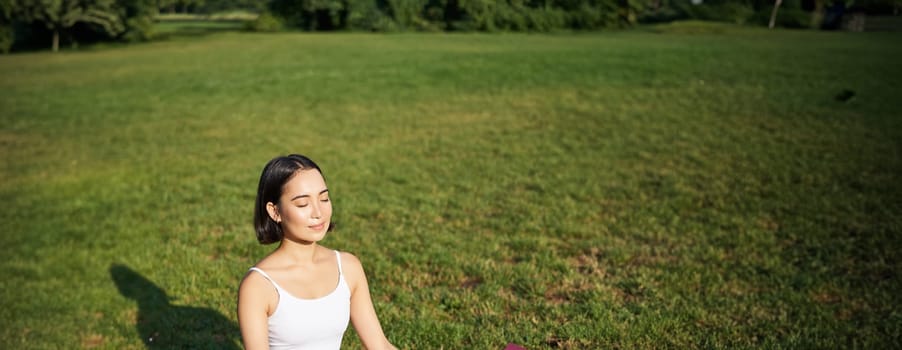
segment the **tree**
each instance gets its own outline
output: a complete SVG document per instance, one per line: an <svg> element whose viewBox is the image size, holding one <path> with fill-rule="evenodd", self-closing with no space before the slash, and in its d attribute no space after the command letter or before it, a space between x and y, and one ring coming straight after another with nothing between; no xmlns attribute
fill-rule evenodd
<svg viewBox="0 0 902 350"><path fill-rule="evenodd" d="M170 13L174 13L179 12L179 10L183 13L196 12L197 9L205 5L205 0L156 0L156 5L159 10L165 10ZM213 0L213 3L218 3L224 0L217 1Z"/></svg>
<svg viewBox="0 0 902 350"><path fill-rule="evenodd" d="M774 28L778 10L782 2L782 0L775 0L774 6L771 15L768 27L772 30Z"/></svg>
<svg viewBox="0 0 902 350"><path fill-rule="evenodd" d="M347 0L272 0L269 4L269 8L271 12L284 20L288 26L309 30L327 30L345 29L347 24L348 10L349 5Z"/></svg>
<svg viewBox="0 0 902 350"><path fill-rule="evenodd" d="M269 1L267 0L206 0L199 5L198 12L210 14L211 13L234 10L241 10L255 12L259 13L264 11ZM172 0L158 0L161 1L174 1Z"/></svg>
<svg viewBox="0 0 902 350"><path fill-rule="evenodd" d="M156 0L156 4L157 8L161 11L166 10L166 12L171 13L175 13L175 8L177 1L178 0Z"/></svg>
<svg viewBox="0 0 902 350"><path fill-rule="evenodd" d="M19 9L26 19L43 23L52 33L52 48L54 52L58 51L60 34L69 30L77 23L85 23L95 25L111 36L115 36L125 31L125 25L116 10L116 0L33 0L23 3Z"/></svg>
<svg viewBox="0 0 902 350"><path fill-rule="evenodd" d="M12 21L13 15L17 7L16 0L0 0L0 53L8 53L12 45L15 38Z"/></svg>
<svg viewBox="0 0 902 350"><path fill-rule="evenodd" d="M148 40L152 38L154 34L154 20L158 14L158 9L156 5L156 0L116 0L118 11L126 29L120 36L127 41L139 41Z"/></svg>

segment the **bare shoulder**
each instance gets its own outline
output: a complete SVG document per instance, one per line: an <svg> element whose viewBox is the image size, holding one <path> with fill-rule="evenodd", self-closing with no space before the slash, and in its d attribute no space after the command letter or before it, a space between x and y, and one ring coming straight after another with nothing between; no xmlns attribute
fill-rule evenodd
<svg viewBox="0 0 902 350"><path fill-rule="evenodd" d="M271 284L261 273L251 270L249 270L244 277L241 282L239 288L239 293L242 294L250 293L254 294L267 292L270 289L272 289Z"/></svg>
<svg viewBox="0 0 902 350"><path fill-rule="evenodd" d="M366 283L366 279L363 267L361 262L354 254L346 252L340 252L340 256L342 264L342 271L352 290L355 290L357 285L361 282Z"/></svg>
<svg viewBox="0 0 902 350"><path fill-rule="evenodd" d="M274 309L278 301L278 292L270 281L260 273L250 269L244 277L239 285L238 294L239 319L241 314L247 315L259 312L263 315L269 316Z"/></svg>
<svg viewBox="0 0 902 350"><path fill-rule="evenodd" d="M346 272L350 272L358 270L362 271L362 264L358 258L354 254L347 252L340 252L340 257L342 264L343 270Z"/></svg>

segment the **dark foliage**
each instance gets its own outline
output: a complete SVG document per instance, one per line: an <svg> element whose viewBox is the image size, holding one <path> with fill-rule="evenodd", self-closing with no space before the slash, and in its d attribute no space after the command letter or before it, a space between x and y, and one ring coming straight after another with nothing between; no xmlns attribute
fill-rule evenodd
<svg viewBox="0 0 902 350"><path fill-rule="evenodd" d="M89 1L59 0L50 4L43 4L19 0L0 0L0 52L7 52L11 49L30 49L48 47L51 41L70 46L101 41L138 41L152 39L154 32L154 19L157 13L156 0L97 0Z"/></svg>
<svg viewBox="0 0 902 350"><path fill-rule="evenodd" d="M639 23L669 22L674 20L689 19L729 22L740 24L766 24L774 4L773 0L706 0L698 4L688 0L270 0L268 10L282 19L287 26L305 30L357 30L380 31L408 30L431 31L437 30L454 31L527 31L544 32L558 30L593 30L633 26ZM783 0L777 25L796 28L811 27L821 20L837 2L826 0ZM861 2L872 8L885 12L896 11L893 0L869 0Z"/></svg>

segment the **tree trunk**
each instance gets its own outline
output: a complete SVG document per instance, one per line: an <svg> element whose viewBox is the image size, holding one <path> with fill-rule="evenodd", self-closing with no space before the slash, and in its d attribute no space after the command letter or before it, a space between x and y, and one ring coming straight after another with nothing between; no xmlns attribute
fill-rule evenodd
<svg viewBox="0 0 902 350"><path fill-rule="evenodd" d="M59 30L54 28L53 32L52 47L52 51L54 52L58 52L59 46Z"/></svg>
<svg viewBox="0 0 902 350"><path fill-rule="evenodd" d="M775 0L774 8L773 9L770 20L769 24L769 28L772 29L774 28L778 9L782 2L782 0Z"/></svg>

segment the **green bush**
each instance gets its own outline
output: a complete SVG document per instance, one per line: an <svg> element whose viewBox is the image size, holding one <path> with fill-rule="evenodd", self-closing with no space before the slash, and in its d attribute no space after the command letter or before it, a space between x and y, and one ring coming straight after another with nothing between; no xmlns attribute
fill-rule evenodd
<svg viewBox="0 0 902 350"><path fill-rule="evenodd" d="M434 21L421 17L415 17L412 22L412 28L418 31L435 32L442 31L446 28L442 21Z"/></svg>
<svg viewBox="0 0 902 350"><path fill-rule="evenodd" d="M537 7L529 6L528 3L512 1L468 0L463 0L458 3L459 7L454 10L460 13L449 22L448 29L457 30L504 31L539 31L544 32L567 27L570 21L565 9L550 7Z"/></svg>
<svg viewBox="0 0 902 350"><path fill-rule="evenodd" d="M812 13L799 9L789 8L791 9L780 9L777 16L776 25L781 27L790 28L808 28L811 23L811 19Z"/></svg>
<svg viewBox="0 0 902 350"><path fill-rule="evenodd" d="M258 16L255 20L246 22L247 27L246 28L251 31L260 32L277 32L283 30L284 26L281 19L268 12L264 12Z"/></svg>
<svg viewBox="0 0 902 350"><path fill-rule="evenodd" d="M423 26L421 16L428 2L424 0L387 0L390 10L391 15L396 24L402 28L415 28Z"/></svg>
<svg viewBox="0 0 902 350"><path fill-rule="evenodd" d="M478 30L492 32L498 30L496 23L498 19L497 10L498 5L505 4L490 0L460 0L457 4L457 8L460 13L458 23L458 28L466 30Z"/></svg>
<svg viewBox="0 0 902 350"><path fill-rule="evenodd" d="M12 14L14 7L14 3L9 0L0 0L0 53L8 53L15 40L15 37L12 20Z"/></svg>
<svg viewBox="0 0 902 350"><path fill-rule="evenodd" d="M786 28L793 28L797 29L802 28L810 28L812 21L812 15L811 13L798 8L787 8L781 7L778 12L774 26ZM757 12L750 18L749 22L764 26L768 25L771 14L771 10Z"/></svg>
<svg viewBox="0 0 902 350"><path fill-rule="evenodd" d="M721 20L738 24L745 24L755 13L754 9L751 6L739 3L732 2L728 2L716 7L716 11L720 13Z"/></svg>
<svg viewBox="0 0 902 350"><path fill-rule="evenodd" d="M130 42L147 41L152 39L155 35L155 24L152 18L148 17L137 17L126 20L127 29L122 38Z"/></svg>
<svg viewBox="0 0 902 350"><path fill-rule="evenodd" d="M562 10L556 9L531 9L526 11L525 15L528 25L529 30L544 32L565 28L567 21L566 15Z"/></svg>
<svg viewBox="0 0 902 350"><path fill-rule="evenodd" d="M739 24L743 24L747 22L756 15L754 8L748 4L733 2L723 2L723 3L692 5L684 5L680 8L688 17L692 19L712 21L729 22Z"/></svg>
<svg viewBox="0 0 902 350"><path fill-rule="evenodd" d="M494 8L495 12L493 16L494 18L494 25L499 29L507 31L525 31L529 28L527 19L524 13L529 10L521 6L512 6L502 2Z"/></svg>
<svg viewBox="0 0 902 350"><path fill-rule="evenodd" d="M688 18L687 14L683 11L681 9L670 6L666 6L660 8L647 10L641 14L638 20L641 23L658 23L671 22Z"/></svg>
<svg viewBox="0 0 902 350"><path fill-rule="evenodd" d="M8 24L0 24L0 53L8 53L14 41L15 37L12 25Z"/></svg>
<svg viewBox="0 0 902 350"><path fill-rule="evenodd" d="M330 30L347 29L347 19L351 5L348 1L342 0L272 0L269 4L269 11L274 15L282 19L282 23L287 27L298 28L306 30Z"/></svg>
<svg viewBox="0 0 902 350"><path fill-rule="evenodd" d="M384 12L377 7L374 3L366 1L352 3L347 19L348 26L353 29L363 30L377 32L390 32L398 30L396 23Z"/></svg>
<svg viewBox="0 0 902 350"><path fill-rule="evenodd" d="M133 42L138 41L146 41L152 39L155 34L155 27L154 18L158 15L157 4L156 0L117 0L117 3L120 8L120 16L125 25L125 31L121 34L121 38L127 41Z"/></svg>
<svg viewBox="0 0 902 350"><path fill-rule="evenodd" d="M566 19L570 28L581 30L594 29L608 27L614 27L618 25L619 19L616 6L608 4L604 4L600 6L594 6L583 3L578 9L567 11Z"/></svg>

